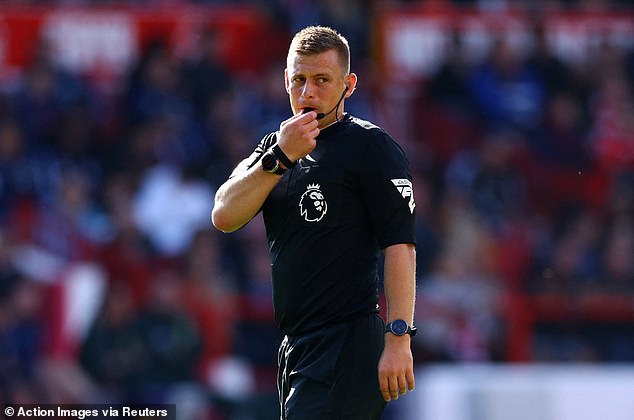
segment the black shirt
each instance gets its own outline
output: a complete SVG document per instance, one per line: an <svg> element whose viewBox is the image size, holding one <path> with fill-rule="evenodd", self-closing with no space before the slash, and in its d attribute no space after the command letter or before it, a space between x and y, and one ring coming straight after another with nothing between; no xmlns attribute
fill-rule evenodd
<svg viewBox="0 0 634 420"><path fill-rule="evenodd" d="M284 334L293 335L303 334L324 326L349 320L361 314L377 313L378 309L378 279L377 266L380 250L394 244L415 243L414 222L414 201L408 163L403 151L387 133L377 126L346 114L342 120L323 130L317 138L317 147L293 168L287 171L268 197L262 208L269 246L273 283L273 299L276 321ZM251 166L257 164L261 155L276 143L278 132L265 136L252 155Z"/></svg>

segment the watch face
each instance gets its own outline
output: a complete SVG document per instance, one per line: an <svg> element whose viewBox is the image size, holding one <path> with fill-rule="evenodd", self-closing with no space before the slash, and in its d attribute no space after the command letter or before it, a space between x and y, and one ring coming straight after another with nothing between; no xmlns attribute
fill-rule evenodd
<svg viewBox="0 0 634 420"><path fill-rule="evenodd" d="M396 335L404 335L407 331L407 323L403 320L395 320L391 322L391 331Z"/></svg>
<svg viewBox="0 0 634 420"><path fill-rule="evenodd" d="M275 156L271 153L265 153L262 157L261 161L262 165L262 167L265 171L272 172L276 170L278 168L279 164Z"/></svg>

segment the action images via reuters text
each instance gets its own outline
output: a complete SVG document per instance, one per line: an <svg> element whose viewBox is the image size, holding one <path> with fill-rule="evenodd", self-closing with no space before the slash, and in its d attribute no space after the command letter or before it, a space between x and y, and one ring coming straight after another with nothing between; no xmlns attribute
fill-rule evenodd
<svg viewBox="0 0 634 420"><path fill-rule="evenodd" d="M109 405L99 406L91 405L82 407L74 405L69 407L57 406L6 406L3 411L7 418L15 418L24 417L41 418L45 417L58 418L75 418L81 420L92 417L108 418L113 417L126 417L130 418L147 417L162 417L168 419L175 417L175 407L167 408L163 408L135 406L107 406Z"/></svg>

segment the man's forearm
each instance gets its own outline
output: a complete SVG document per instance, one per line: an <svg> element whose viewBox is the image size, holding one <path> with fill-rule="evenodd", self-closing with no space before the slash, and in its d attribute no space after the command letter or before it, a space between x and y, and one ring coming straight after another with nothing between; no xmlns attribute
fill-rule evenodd
<svg viewBox="0 0 634 420"><path fill-rule="evenodd" d="M253 167L239 172L227 180L218 190L215 197L215 202L211 217L215 228L225 232L231 232L240 228L249 222L259 211L271 191L280 180L280 176L263 171L258 164Z"/></svg>
<svg viewBox="0 0 634 420"><path fill-rule="evenodd" d="M411 244L399 244L385 248L384 284L387 306L387 313L388 321L396 319L403 319L411 325L413 322L415 298L415 273L416 255L415 246Z"/></svg>

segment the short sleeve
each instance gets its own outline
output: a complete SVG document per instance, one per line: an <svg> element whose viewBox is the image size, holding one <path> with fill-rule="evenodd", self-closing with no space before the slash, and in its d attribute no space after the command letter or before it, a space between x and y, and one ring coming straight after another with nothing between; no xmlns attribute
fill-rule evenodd
<svg viewBox="0 0 634 420"><path fill-rule="evenodd" d="M362 160L359 181L366 206L379 246L383 249L394 244L405 243L415 244L415 201L413 193L412 177L409 168L409 163L402 149L388 134L381 130L377 130L370 140Z"/></svg>

